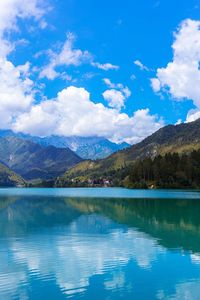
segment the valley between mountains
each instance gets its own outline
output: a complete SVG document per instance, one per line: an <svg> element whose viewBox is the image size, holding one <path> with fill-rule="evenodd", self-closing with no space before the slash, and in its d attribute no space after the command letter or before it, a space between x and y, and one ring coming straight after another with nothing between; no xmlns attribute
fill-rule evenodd
<svg viewBox="0 0 200 300"><path fill-rule="evenodd" d="M155 188L159 187L172 188L177 188L181 187L190 188L198 188L200 185L200 119L193 122L176 125L169 125L162 128L139 143L131 146L125 143L118 145L103 138L93 137L86 138L80 137L58 137L54 136L44 138L34 137L5 130L0 132L0 186L47 186L58 187L81 186L123 186L133 188Z"/></svg>

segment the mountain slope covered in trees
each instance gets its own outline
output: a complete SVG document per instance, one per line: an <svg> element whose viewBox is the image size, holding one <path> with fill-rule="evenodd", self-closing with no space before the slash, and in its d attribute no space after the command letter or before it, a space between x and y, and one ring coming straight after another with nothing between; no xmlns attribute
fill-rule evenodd
<svg viewBox="0 0 200 300"><path fill-rule="evenodd" d="M21 186L25 186L26 183L25 182L23 178L12 171L6 166L1 163L0 164L0 187L12 187Z"/></svg>
<svg viewBox="0 0 200 300"><path fill-rule="evenodd" d="M121 181L123 185L132 188L145 188L150 187L155 188L200 188L200 150L194 151L188 154L168 153L163 156L160 155L155 157L154 159L148 158L143 159L145 160L138 160L130 167L124 173L124 177Z"/></svg>
<svg viewBox="0 0 200 300"><path fill-rule="evenodd" d="M44 179L50 179L60 175L64 173L68 168L73 166L83 160L68 148L64 149L57 148L52 146L44 147L38 144L34 143L30 141L24 140L17 137L9 136L11 137L5 137L0 138L0 161L10 168L10 169L19 174L24 178L28 180L41 178Z"/></svg>
<svg viewBox="0 0 200 300"><path fill-rule="evenodd" d="M78 182L82 182L93 179L97 179L101 177L114 178L120 174L127 171L128 167L133 165L136 160L142 160L146 158L154 159L157 155L164 155L167 153L177 153L179 154L190 153L194 150L200 149L200 119L193 122L176 125L169 125L162 128L136 145L134 145L129 148L118 152L105 159L96 161L85 161L72 168L63 175L58 181L61 185L72 180Z"/></svg>

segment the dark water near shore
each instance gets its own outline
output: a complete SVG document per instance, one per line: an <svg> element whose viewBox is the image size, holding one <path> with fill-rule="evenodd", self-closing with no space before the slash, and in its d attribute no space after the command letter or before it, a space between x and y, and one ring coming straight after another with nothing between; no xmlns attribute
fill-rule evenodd
<svg viewBox="0 0 200 300"><path fill-rule="evenodd" d="M142 300L161 299L200 300L200 193L191 191L132 191L120 189L0 189L0 300L52 300L69 299L76 300L131 299Z"/></svg>

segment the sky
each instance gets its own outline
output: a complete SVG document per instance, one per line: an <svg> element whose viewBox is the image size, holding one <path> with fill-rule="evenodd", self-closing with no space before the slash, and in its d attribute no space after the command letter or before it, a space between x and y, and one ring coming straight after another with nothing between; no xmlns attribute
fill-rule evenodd
<svg viewBox="0 0 200 300"><path fill-rule="evenodd" d="M200 0L100 0L33 0L29 1L15 0L0 0L0 128L13 130L39 136L57 135L62 136L102 136L118 143L124 141L132 144L137 143L163 126L169 124L176 124L193 121L200 117Z"/></svg>

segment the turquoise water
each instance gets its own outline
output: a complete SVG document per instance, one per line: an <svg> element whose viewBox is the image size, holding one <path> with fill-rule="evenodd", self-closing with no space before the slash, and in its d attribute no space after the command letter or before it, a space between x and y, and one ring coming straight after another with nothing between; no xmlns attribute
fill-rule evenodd
<svg viewBox="0 0 200 300"><path fill-rule="evenodd" d="M200 191L196 190L139 190L135 189L135 190L119 188L59 188L55 189L49 188L43 189L45 188L32 188L26 189L20 188L7 188L1 189L0 187L0 197L5 195L10 196L54 196L77 197L87 197L122 198L165 198L163 199L170 198L177 198L184 199L182 198L191 199L200 199Z"/></svg>
<svg viewBox="0 0 200 300"><path fill-rule="evenodd" d="M0 189L0 300L56 300L65 299L100 300L125 299L144 300L161 299L200 300L200 193L195 191L146 191L119 189Z"/></svg>

